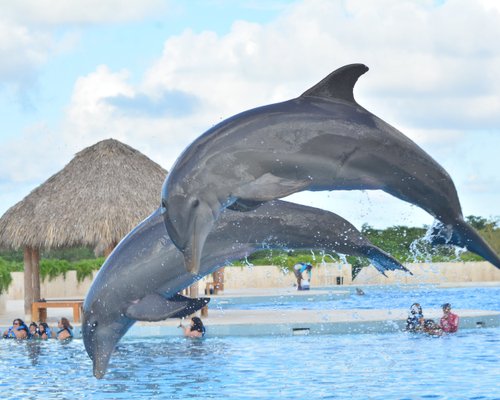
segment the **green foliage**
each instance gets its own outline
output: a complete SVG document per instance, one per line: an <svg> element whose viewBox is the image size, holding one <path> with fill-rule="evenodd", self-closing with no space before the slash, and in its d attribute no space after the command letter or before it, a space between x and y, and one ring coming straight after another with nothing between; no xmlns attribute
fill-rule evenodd
<svg viewBox="0 0 500 400"><path fill-rule="evenodd" d="M23 262L23 251L21 250L2 250L4 251L0 251L0 258L1 258L6 261L10 261Z"/></svg>
<svg viewBox="0 0 500 400"><path fill-rule="evenodd" d="M468 216L466 221L474 221L471 223L481 226L479 232L484 239L488 242L497 253L500 253L500 217L485 220L480 217Z"/></svg>
<svg viewBox="0 0 500 400"><path fill-rule="evenodd" d="M68 271L72 270L76 270L78 283L82 281L86 278L92 275L93 271L98 270L104 262L104 258L96 258L91 249L85 247L58 249L41 252L40 269L40 273L42 280L48 277L51 280L61 275L65 278ZM22 250L9 250L0 252L0 269L7 272L10 279L10 272L20 272L24 271L24 256ZM3 275L0 278L0 294L4 285L7 281L7 288L10 283Z"/></svg>
<svg viewBox="0 0 500 400"><path fill-rule="evenodd" d="M93 271L97 270L101 267L104 262L105 258L98 258L94 259L90 259L82 260L72 263L72 269L76 270L77 274L77 281L82 282L86 278L92 276Z"/></svg>
<svg viewBox="0 0 500 400"><path fill-rule="evenodd" d="M296 251L274 250L263 249L254 253L246 259L235 262L232 264L236 266L257 265L274 265L284 269L291 270L296 263L303 262L313 263L318 262L313 259L319 255L314 255L309 251Z"/></svg>
<svg viewBox="0 0 500 400"><path fill-rule="evenodd" d="M61 259L66 260L71 262L75 262L81 260L96 259L95 255L91 249L86 247L77 247L73 248L67 248L53 249L46 251L42 251L41 257L47 259Z"/></svg>
<svg viewBox="0 0 500 400"><path fill-rule="evenodd" d="M12 281L10 266L11 261L7 261L0 257L0 295L5 292L7 291L9 286Z"/></svg>
<svg viewBox="0 0 500 400"><path fill-rule="evenodd" d="M62 275L65 279L67 271L71 269L71 265L69 261L65 260L51 259L42 259L40 262L40 274L43 281L48 275L49 281L60 275Z"/></svg>
<svg viewBox="0 0 500 400"><path fill-rule="evenodd" d="M43 280L48 277L49 281L61 275L65 278L68 271L76 269L78 282L82 282L86 278L92 276L93 271L98 270L104 262L105 258L92 258L71 262L67 260L55 259L44 259L40 260L40 271L41 279ZM7 271L10 278L10 272L20 272L24 271L24 266L23 262L12 261L8 261L0 257L0 275L1 275L3 270ZM0 292L1 294L2 282L7 282L2 276L0 276ZM7 284L10 284L10 279Z"/></svg>
<svg viewBox="0 0 500 400"><path fill-rule="evenodd" d="M43 250L41 253L41 259L63 259L71 262L86 259L94 259L96 258L91 248L83 247L76 247L74 248L66 248L47 250ZM23 262L24 252L21 248L20 250L6 250L0 251L0 255L4 260L9 261Z"/></svg>

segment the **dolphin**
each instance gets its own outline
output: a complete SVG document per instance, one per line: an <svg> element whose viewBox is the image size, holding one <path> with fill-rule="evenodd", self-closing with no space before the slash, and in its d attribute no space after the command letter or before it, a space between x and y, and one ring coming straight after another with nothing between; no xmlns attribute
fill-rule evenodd
<svg viewBox="0 0 500 400"><path fill-rule="evenodd" d="M162 192L162 205L165 209L165 224L172 241L183 253L187 270L194 274L198 273L200 256L207 236L224 208L247 211L269 200L281 198L300 191L347 190L382 190L400 199L418 206L434 216L441 223L434 226L431 237L431 244L451 244L467 248L500 268L500 258L472 227L464 221L456 189L448 173L422 149L399 131L359 105L354 99L353 88L358 78L369 69L363 64L351 64L336 70L297 98L248 110L227 119L208 130L187 147L174 164L163 185Z"/></svg>
<svg viewBox="0 0 500 400"><path fill-rule="evenodd" d="M234 259L240 259L262 248L288 248L319 249L367 257L380 272L387 270L408 270L391 256L367 241L355 227L337 215L323 210L280 201L273 201L253 211L242 213L231 211L224 212L207 239L202 258L202 268L197 276L188 273L184 267L183 256L170 239L166 231L161 207L130 232L118 245L106 260L93 282L85 299L83 309L82 332L85 348L93 363L93 373L98 378L102 378L106 372L112 352L121 338L137 320L151 321L190 314L207 303L202 299L188 299L176 294L205 275L209 274Z"/></svg>

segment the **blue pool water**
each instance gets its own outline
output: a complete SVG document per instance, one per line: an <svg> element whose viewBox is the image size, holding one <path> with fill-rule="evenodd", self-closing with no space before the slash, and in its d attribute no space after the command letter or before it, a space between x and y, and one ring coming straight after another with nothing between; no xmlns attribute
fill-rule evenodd
<svg viewBox="0 0 500 400"><path fill-rule="evenodd" d="M405 333L349 335L229 337L211 337L201 340L178 338L124 338L112 358L108 374L102 381L92 377L92 368L81 341L77 339L68 343L28 341L0 340L0 399L167 399L405 399L500 399L500 328L463 329L456 334L437 338ZM448 301L457 308L499 310L500 287L438 289L431 286L416 287L389 287L364 287L365 296L351 296L318 302L305 300L291 303L260 303L227 307L250 308L311 308L320 309L377 308L406 308L417 300L426 308L435 308Z"/></svg>
<svg viewBox="0 0 500 400"><path fill-rule="evenodd" d="M420 303L424 309L439 308L445 303L451 303L454 309L500 310L500 286L484 287L442 288L430 285L414 286L374 286L362 287L366 295L361 296L355 295L355 287L337 287L333 291L329 288L319 288L310 290L309 296L296 297L292 302L288 296L276 297L269 301L253 301L249 303L239 304L224 303L216 306L221 309L309 309L398 309L409 309L410 305L416 302ZM318 290L329 290L331 295L328 300L318 301L313 297ZM349 291L351 295L343 296L335 296L336 291Z"/></svg>
<svg viewBox="0 0 500 400"><path fill-rule="evenodd" d="M10 340L0 341L0 397L7 399L151 399L344 399L499 399L500 353L500 328L461 331L457 334L439 338L406 334L354 335L283 337L240 337L193 340L181 338L135 340L124 339L113 357L109 374L102 380L94 379L91 373L91 364L79 339L66 344L55 342L18 342Z"/></svg>

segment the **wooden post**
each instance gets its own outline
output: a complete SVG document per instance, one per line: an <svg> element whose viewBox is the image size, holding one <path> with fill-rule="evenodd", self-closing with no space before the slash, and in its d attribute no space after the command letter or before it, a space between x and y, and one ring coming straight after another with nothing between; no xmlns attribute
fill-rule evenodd
<svg viewBox="0 0 500 400"><path fill-rule="evenodd" d="M189 297L193 298L197 298L199 295L198 281L194 283L189 287Z"/></svg>
<svg viewBox="0 0 500 400"><path fill-rule="evenodd" d="M194 282L189 288L189 297L193 298L197 298L199 295L198 281L196 282ZM198 316L198 312L196 312L190 315L192 316L189 317Z"/></svg>
<svg viewBox="0 0 500 400"><path fill-rule="evenodd" d="M32 318L31 311L33 300L33 293L32 270L32 264L31 247L25 247L24 250L24 305L25 321L28 323Z"/></svg>
<svg viewBox="0 0 500 400"><path fill-rule="evenodd" d="M33 301L39 301L41 297L40 288L40 250L34 247L31 251L31 257L32 277L33 297ZM36 316L32 316L33 318Z"/></svg>
<svg viewBox="0 0 500 400"><path fill-rule="evenodd" d="M216 294L219 292L223 292L224 290L224 271L225 267L222 267L216 271L212 274L214 285L214 294Z"/></svg>

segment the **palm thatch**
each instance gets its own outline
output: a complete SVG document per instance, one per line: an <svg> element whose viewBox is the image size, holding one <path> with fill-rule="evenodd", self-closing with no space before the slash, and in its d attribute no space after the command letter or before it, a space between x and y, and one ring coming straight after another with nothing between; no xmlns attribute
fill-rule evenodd
<svg viewBox="0 0 500 400"><path fill-rule="evenodd" d="M62 247L84 246L93 247L101 251L117 243L135 226L159 206L161 187L167 173L163 168L138 151L116 140L109 139L100 142L79 152L65 168L51 177L22 200L7 211L0 220L0 246L15 248L26 247L46 249Z"/></svg>

